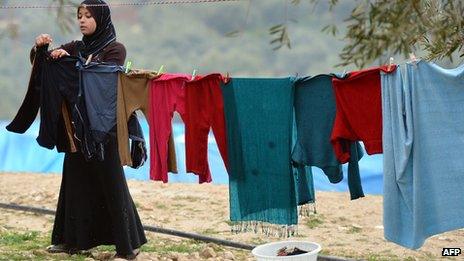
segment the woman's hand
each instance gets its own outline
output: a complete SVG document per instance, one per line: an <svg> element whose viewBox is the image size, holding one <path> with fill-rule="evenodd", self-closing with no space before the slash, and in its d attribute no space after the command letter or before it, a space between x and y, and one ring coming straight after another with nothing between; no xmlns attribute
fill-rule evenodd
<svg viewBox="0 0 464 261"><path fill-rule="evenodd" d="M62 57L65 56L69 56L69 53L63 49L56 49L52 51L50 55L53 59L57 59Z"/></svg>
<svg viewBox="0 0 464 261"><path fill-rule="evenodd" d="M47 44L50 44L53 40L49 34L40 34L40 35L36 37L35 43L36 47L40 47Z"/></svg>

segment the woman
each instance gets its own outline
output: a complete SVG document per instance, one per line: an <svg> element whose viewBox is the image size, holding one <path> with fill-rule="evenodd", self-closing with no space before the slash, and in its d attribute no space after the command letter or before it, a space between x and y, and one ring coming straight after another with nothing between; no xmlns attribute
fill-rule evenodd
<svg viewBox="0 0 464 261"><path fill-rule="evenodd" d="M111 137L109 142L105 146L105 154L104 161L91 161L87 162L81 152L65 154L62 180L52 237L52 245L47 250L53 253L63 252L71 253L92 248L99 245L116 245L116 258L135 259L138 253L138 248L146 242L144 231L134 204L130 195L118 154L116 137ZM83 35L82 41L76 41L66 44L51 52L51 57L56 59L67 55L80 56L87 60L91 54L92 61L114 63L123 66L126 54L124 46L116 41L116 35L111 19L109 6L102 0L86 0L79 6L77 15L81 31ZM36 48L46 45L52 42L50 35L42 34L36 38Z"/></svg>

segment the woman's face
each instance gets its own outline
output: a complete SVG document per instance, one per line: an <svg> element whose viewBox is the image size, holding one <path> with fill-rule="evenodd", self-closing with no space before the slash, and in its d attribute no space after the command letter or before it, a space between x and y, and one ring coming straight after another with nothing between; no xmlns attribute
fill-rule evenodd
<svg viewBox="0 0 464 261"><path fill-rule="evenodd" d="M95 20L88 9L84 7L80 7L78 11L78 19L81 33L86 36L90 36L91 35L95 32L96 28L96 22Z"/></svg>

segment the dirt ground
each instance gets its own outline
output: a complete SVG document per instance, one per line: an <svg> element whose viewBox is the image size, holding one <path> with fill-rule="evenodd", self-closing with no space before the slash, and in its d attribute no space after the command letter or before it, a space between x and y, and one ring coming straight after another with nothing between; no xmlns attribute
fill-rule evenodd
<svg viewBox="0 0 464 261"><path fill-rule="evenodd" d="M382 197L368 195L360 200L350 201L348 193L326 192L318 191L316 195L317 207L317 214L313 214L308 217L301 217L298 228L298 235L289 239L314 241L320 243L323 249L322 254L371 260L433 260L442 259L441 253L443 247L459 247L464 250L464 230L458 230L438 235L428 239L422 248L416 251L410 250L386 241L383 237L382 214ZM165 184L149 181L132 181L128 181L130 190L144 225L149 225L202 234L235 241L255 244L283 240L278 238L249 232L236 234L230 232L228 187L223 185L201 184ZM43 175L24 173L0 173L0 202L47 208L55 211L61 179L60 175ZM53 216L44 216L0 209L0 230L29 230L50 233L53 223ZM235 260L250 259L252 253L238 254L225 247L227 253L231 252ZM167 237L157 234L150 233L150 240L160 240ZM163 258L167 260L179 260L166 253ZM225 260L226 256L217 256L216 259ZM170 240L183 240L170 237ZM196 255L200 259L208 258ZM452 260L464 260L456 258Z"/></svg>

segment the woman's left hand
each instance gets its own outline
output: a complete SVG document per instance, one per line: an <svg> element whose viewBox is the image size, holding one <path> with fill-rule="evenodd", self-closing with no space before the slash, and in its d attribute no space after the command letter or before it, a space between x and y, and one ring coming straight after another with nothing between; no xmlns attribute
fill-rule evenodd
<svg viewBox="0 0 464 261"><path fill-rule="evenodd" d="M57 59L60 58L64 56L69 56L69 53L63 49L55 49L57 50L53 50L50 55L53 59Z"/></svg>

